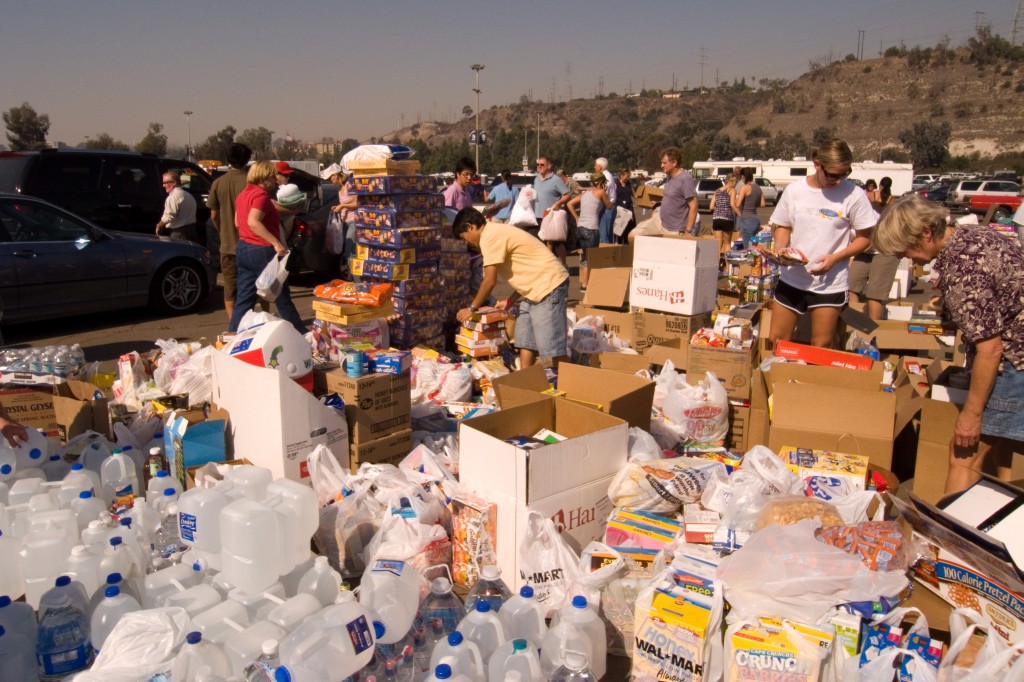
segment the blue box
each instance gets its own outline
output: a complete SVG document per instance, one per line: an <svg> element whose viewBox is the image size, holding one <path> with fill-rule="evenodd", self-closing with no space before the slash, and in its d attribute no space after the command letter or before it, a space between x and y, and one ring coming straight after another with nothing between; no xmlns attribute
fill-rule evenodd
<svg viewBox="0 0 1024 682"><path fill-rule="evenodd" d="M400 374L411 368L411 364L412 356L410 352L402 350L390 349L386 350L374 351L368 353L369 366L371 373L394 374Z"/></svg>

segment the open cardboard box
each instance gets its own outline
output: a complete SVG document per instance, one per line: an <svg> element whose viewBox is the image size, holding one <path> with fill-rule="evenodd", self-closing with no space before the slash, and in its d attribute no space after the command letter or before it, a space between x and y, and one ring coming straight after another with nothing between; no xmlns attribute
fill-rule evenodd
<svg viewBox="0 0 1024 682"><path fill-rule="evenodd" d="M566 400L541 396L539 401L508 408L459 423L460 481L469 489L496 503L498 508L497 557L504 577L514 589L525 583L519 569L519 552L528 511L535 511L554 519L577 552L589 542L603 538L605 520L613 508L607 494L610 481L626 463L628 451L628 425L623 420ZM505 440L513 436L536 434L542 427L564 436L566 440L534 449L524 449Z"/></svg>
<svg viewBox="0 0 1024 682"><path fill-rule="evenodd" d="M774 363L766 378L771 398L771 424L768 446L775 451L785 445L866 455L873 465L893 470L893 441L918 412L920 402L905 375L900 375L892 392L882 390L882 368L878 364L870 370L857 370L786 363Z"/></svg>
<svg viewBox="0 0 1024 682"><path fill-rule="evenodd" d="M596 368L632 374L636 374L637 372L650 369L653 360L648 356L629 353L615 352L588 354L588 366Z"/></svg>
<svg viewBox="0 0 1024 682"><path fill-rule="evenodd" d="M214 407L208 413L201 409L196 409L177 411L168 416L163 432L165 450L171 475L187 488L187 469L212 462L225 462L229 457L225 435L230 417L226 410Z"/></svg>
<svg viewBox="0 0 1024 682"><path fill-rule="evenodd" d="M333 408L324 405L296 382L277 370L254 366L222 353L213 353L213 398L215 403L229 412L231 416L229 432L235 458L248 458L255 465L270 469L274 478L287 478L310 485L306 458L317 445L324 445L342 462L347 462L349 441L345 417Z"/></svg>
<svg viewBox="0 0 1024 682"><path fill-rule="evenodd" d="M628 374L567 363L560 363L557 390L564 393L564 399L579 403L625 420L631 425L650 431L650 418L655 386L650 380ZM493 383L499 406L504 409L529 402L537 402L534 397L549 388L544 370L538 364L495 379Z"/></svg>
<svg viewBox="0 0 1024 682"><path fill-rule="evenodd" d="M925 353L942 349L943 345L939 341L938 337L928 334L913 334L908 331L906 321L892 319L876 321L877 327L869 332L854 329L850 332L865 340L874 342L877 348L881 351L906 353L908 351L921 352Z"/></svg>
<svg viewBox="0 0 1024 682"><path fill-rule="evenodd" d="M629 283L633 258L633 247L625 245L617 246L608 246L587 249L586 255L589 272L588 288L582 299L583 305L625 311L628 307Z"/></svg>
<svg viewBox="0 0 1024 682"><path fill-rule="evenodd" d="M0 389L0 399L9 416L24 425L33 427L49 437L58 437L59 431L55 412L53 386L40 386L3 385Z"/></svg>

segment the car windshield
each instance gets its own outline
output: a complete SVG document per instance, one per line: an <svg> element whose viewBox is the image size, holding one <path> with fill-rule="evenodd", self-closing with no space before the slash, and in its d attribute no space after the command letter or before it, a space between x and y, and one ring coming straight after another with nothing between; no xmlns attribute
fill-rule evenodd
<svg viewBox="0 0 1024 682"><path fill-rule="evenodd" d="M10 156L0 157L0 191L14 193L21 189L20 184L25 172L25 168L29 161L29 157L17 155L18 156Z"/></svg>
<svg viewBox="0 0 1024 682"><path fill-rule="evenodd" d="M0 220L5 234L0 235L6 241L23 242L72 241L92 237L92 230L85 224L75 220L71 217L44 205L26 201L14 200L0 204Z"/></svg>

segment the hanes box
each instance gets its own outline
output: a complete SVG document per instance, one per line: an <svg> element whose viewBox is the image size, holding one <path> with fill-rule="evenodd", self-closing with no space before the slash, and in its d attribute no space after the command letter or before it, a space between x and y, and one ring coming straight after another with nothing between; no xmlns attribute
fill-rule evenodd
<svg viewBox="0 0 1024 682"><path fill-rule="evenodd" d="M638 237L634 244L634 255L630 286L630 306L685 315L693 315L713 311L716 305L718 270L718 243L712 238L668 237Z"/></svg>

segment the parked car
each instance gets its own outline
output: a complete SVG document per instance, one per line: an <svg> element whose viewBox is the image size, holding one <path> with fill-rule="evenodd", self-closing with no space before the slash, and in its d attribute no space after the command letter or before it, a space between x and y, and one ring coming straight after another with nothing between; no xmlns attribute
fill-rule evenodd
<svg viewBox="0 0 1024 682"><path fill-rule="evenodd" d="M976 195L988 195L1013 197L1021 195L1021 187L1018 183L1004 180L963 180L954 184L946 199L946 206L952 211L968 211L970 206L969 197Z"/></svg>
<svg viewBox="0 0 1024 682"><path fill-rule="evenodd" d="M720 188L724 185L724 181L719 178L705 178L697 180L696 193L698 206L698 210L711 211L712 198L716 190Z"/></svg>
<svg viewBox="0 0 1024 682"><path fill-rule="evenodd" d="M149 305L170 316L192 312L205 300L215 281L210 256L204 248L194 243L155 236L108 231L68 211L40 199L22 195L0 194L0 296L3 323L32 321Z"/></svg>
<svg viewBox="0 0 1024 682"><path fill-rule="evenodd" d="M199 166L190 162L134 152L94 150L46 149L41 151L0 153L0 191L38 197L57 205L103 228L129 232L152 233L162 215L166 194L161 185L163 173L177 170L182 176L182 187L195 198L197 203L197 238L201 244L206 244L206 225L210 214L205 202L213 179Z"/></svg>
<svg viewBox="0 0 1024 682"><path fill-rule="evenodd" d="M766 205L776 206L781 194L779 188L766 178L760 177L755 177L754 182L760 187L765 199Z"/></svg>
<svg viewBox="0 0 1024 682"><path fill-rule="evenodd" d="M921 189L928 185L933 183L939 180L939 176L935 174L921 174L913 176L912 180L912 190L916 191Z"/></svg>
<svg viewBox="0 0 1024 682"><path fill-rule="evenodd" d="M938 182L933 186L923 195L928 199L935 202L944 203L952 186L951 183Z"/></svg>
<svg viewBox="0 0 1024 682"><path fill-rule="evenodd" d="M325 247L326 229L332 206L337 203L336 196L335 201L330 204L322 206L313 211L295 216L290 234L285 235L286 243L292 254L289 259L288 268L290 272L313 271L326 278L336 278L340 273L340 256L328 253Z"/></svg>
<svg viewBox="0 0 1024 682"><path fill-rule="evenodd" d="M974 194L968 198L968 210L973 213L985 214L992 208L992 220L1000 220L1009 218L1015 214L1024 199L1021 195L1014 196L1003 194L992 195L988 194Z"/></svg>

